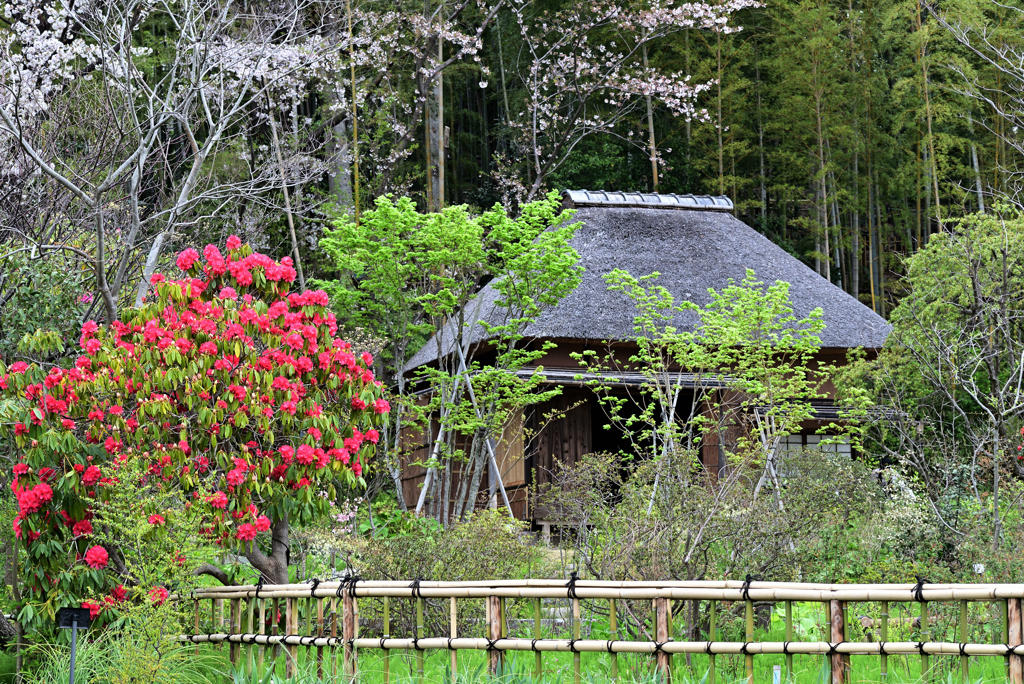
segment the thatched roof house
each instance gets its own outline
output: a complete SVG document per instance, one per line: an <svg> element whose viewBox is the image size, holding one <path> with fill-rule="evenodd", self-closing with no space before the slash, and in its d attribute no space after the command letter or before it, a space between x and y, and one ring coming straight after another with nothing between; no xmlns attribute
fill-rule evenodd
<svg viewBox="0 0 1024 684"><path fill-rule="evenodd" d="M577 371L569 353L602 345L602 341L627 340L632 337L635 308L623 293L609 291L603 276L616 267L637 276L659 271L658 284L668 289L678 301L687 300L703 306L711 300L707 288L722 289L730 279L740 282L749 268L754 270L759 280L769 283L780 280L790 283L790 298L798 318L821 306L826 327L821 336L825 359L843 358L849 348L881 349L890 329L884 319L731 214L732 202L726 197L573 191L565 193L566 204L577 209L575 220L583 223L571 243L579 253L584 271L581 286L526 329L527 338L554 341L559 346L543 359L544 373L551 383L570 385ZM546 426L519 454L505 453L506 487L523 489L544 478L555 461L575 461L580 455L616 446L601 427L602 412L587 389L568 386L554 406L538 408L541 416L560 407L569 409L564 418ZM471 308L483 319L496 320L495 290L485 285ZM437 362L437 341L431 340L408 362L406 371ZM411 468L406 473L407 494L414 498L422 470ZM679 315L673 323L678 329L692 329L697 318ZM441 341L445 355L454 351L451 334ZM484 343L482 327L474 326L474 343ZM524 490L517 515L528 516Z"/></svg>

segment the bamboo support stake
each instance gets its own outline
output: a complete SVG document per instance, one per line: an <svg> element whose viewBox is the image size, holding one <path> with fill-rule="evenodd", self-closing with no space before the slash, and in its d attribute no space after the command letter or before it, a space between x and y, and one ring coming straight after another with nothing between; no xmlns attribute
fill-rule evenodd
<svg viewBox="0 0 1024 684"><path fill-rule="evenodd" d="M920 637L922 642L928 641L929 633L929 612L927 602L921 602L920 607ZM921 677L922 681L926 681L930 680L930 660L928 655L921 654Z"/></svg>
<svg viewBox="0 0 1024 684"><path fill-rule="evenodd" d="M881 601L880 630L880 642L884 642L888 640L888 629L889 607L889 602ZM888 680L888 657L884 652L880 656L880 675L883 682Z"/></svg>
<svg viewBox="0 0 1024 684"><path fill-rule="evenodd" d="M285 631L287 635L295 634L297 621L296 599L292 598L285 599ZM285 650L285 679L293 679L296 675L297 671L296 667L297 663L298 647L294 645L288 645Z"/></svg>
<svg viewBox="0 0 1024 684"><path fill-rule="evenodd" d="M1001 641L1004 645L1009 643L1009 610L1010 600L1002 601L1001 610L1001 620L1002 624L1001 637ZM1010 658L1007 654L1004 659L1005 670L1007 678L1009 678L1011 670Z"/></svg>
<svg viewBox="0 0 1024 684"><path fill-rule="evenodd" d="M785 641L793 641L793 622L792 601L785 601L784 605L785 615ZM795 681L793 670L793 656L787 653L785 656L786 680L787 684Z"/></svg>
<svg viewBox="0 0 1024 684"><path fill-rule="evenodd" d="M279 599L276 599L271 602L271 635L276 636L280 634L280 615L281 603ZM272 654L272 661L271 669L276 672L278 666L278 662L282 656L283 650L280 645L275 645Z"/></svg>
<svg viewBox="0 0 1024 684"><path fill-rule="evenodd" d="M542 636L541 621L541 599L537 597L534 601L534 638L539 640ZM539 679L542 675L542 653L539 651L535 651L535 676Z"/></svg>
<svg viewBox="0 0 1024 684"><path fill-rule="evenodd" d="M968 613L968 601L960 601L960 639L961 643L967 643L969 636ZM961 677L963 684L967 684L969 677L969 658L966 654L961 657Z"/></svg>
<svg viewBox="0 0 1024 684"><path fill-rule="evenodd" d="M249 598L247 602L246 632L253 634L256 632L255 617L255 599ZM246 650L246 670L250 679L253 671L254 649L251 645Z"/></svg>
<svg viewBox="0 0 1024 684"><path fill-rule="evenodd" d="M200 631L200 599L194 599L194 633L199 635ZM199 647L197 643L194 650L196 656L199 654Z"/></svg>
<svg viewBox="0 0 1024 684"><path fill-rule="evenodd" d="M752 600L746 600L745 603L745 641L749 643L753 641L754 613ZM754 684L753 673L753 655L748 653L745 657L745 667L747 682L749 684Z"/></svg>
<svg viewBox="0 0 1024 684"><path fill-rule="evenodd" d="M1021 598L1010 598L1007 603L1008 640L1007 644L1011 647L1022 645L1022 621ZM1012 684L1024 684L1024 669L1022 669L1022 657L1018 655L1009 655L1009 679Z"/></svg>
<svg viewBox="0 0 1024 684"><path fill-rule="evenodd" d="M845 641L845 603L838 601L832 601L830 608L831 615L830 640L834 645ZM846 684L849 667L848 655L836 653L831 656L832 684Z"/></svg>
<svg viewBox="0 0 1024 684"><path fill-rule="evenodd" d="M424 601L422 597L417 597L416 602L416 639L424 638ZM416 660L417 658L417 670L418 682L423 682L424 672L424 655L422 650L417 649Z"/></svg>
<svg viewBox="0 0 1024 684"><path fill-rule="evenodd" d="M578 598L572 598L572 638L576 640L581 639L581 617L580 602ZM581 654L573 648L573 664L574 684L580 684L581 678Z"/></svg>
<svg viewBox="0 0 1024 684"><path fill-rule="evenodd" d="M259 621L259 635L266 635L266 601L259 599L255 600L258 605ZM264 658L266 647L262 645L258 647L256 659L257 661L257 671L260 678L264 676L263 668L264 662Z"/></svg>
<svg viewBox="0 0 1024 684"><path fill-rule="evenodd" d="M614 598L609 600L609 635L612 641L618 640L618 633L616 609L616 601ZM618 658L617 653L611 653L610 676L612 684L616 684L618 680ZM538 661L540 655L538 651ZM539 667L538 669L538 677L539 675Z"/></svg>
<svg viewBox="0 0 1024 684"><path fill-rule="evenodd" d="M336 596L330 600L330 614L329 618L330 628L330 636L336 639L338 632L338 599ZM331 681L337 681L337 649L331 649Z"/></svg>
<svg viewBox="0 0 1024 684"><path fill-rule="evenodd" d="M709 602L709 631L708 638L709 642L714 642L717 637L717 602L713 600ZM712 652L709 656L709 663L707 680L708 684L715 684L715 674L716 656Z"/></svg>
<svg viewBox="0 0 1024 684"><path fill-rule="evenodd" d="M390 599L386 595L383 599L383 639L390 638ZM390 680L390 650L384 650L384 684L389 684ZM454 672L453 674L453 682L454 680Z"/></svg>
<svg viewBox="0 0 1024 684"><path fill-rule="evenodd" d="M450 613L450 637L453 639L457 638L457 601L455 597L451 597L449 609ZM457 677L457 651L453 648L450 653L450 666L451 670L450 677L452 682L455 682Z"/></svg>
<svg viewBox="0 0 1024 684"><path fill-rule="evenodd" d="M317 625L316 636L320 637L324 636L325 629L324 616L324 609L325 599L321 598L317 600ZM324 679L323 663L324 658L323 647L318 646L316 655L317 671L317 677L319 681Z"/></svg>
<svg viewBox="0 0 1024 684"><path fill-rule="evenodd" d="M344 642L343 659L343 681L350 682L355 679L355 656L354 652L355 626L354 600L349 591L345 591L342 598L342 637Z"/></svg>
<svg viewBox="0 0 1024 684"><path fill-rule="evenodd" d="M655 641L661 645L671 640L669 621L669 612L670 608L668 599L659 598L655 600L655 614L656 618L655 635ZM671 655L659 649L656 655L657 668L661 676L661 681L667 683L671 681Z"/></svg>
<svg viewBox="0 0 1024 684"><path fill-rule="evenodd" d="M493 641L501 638L501 597L493 596L488 598L488 640ZM489 652L488 665L488 670L491 675L499 675L503 674L503 651L492 650Z"/></svg>
<svg viewBox="0 0 1024 684"><path fill-rule="evenodd" d="M241 607L240 605L241 599L231 599L230 604L230 624L229 633L241 633ZM229 647L229 662L237 667L240 653L240 644L231 644Z"/></svg>

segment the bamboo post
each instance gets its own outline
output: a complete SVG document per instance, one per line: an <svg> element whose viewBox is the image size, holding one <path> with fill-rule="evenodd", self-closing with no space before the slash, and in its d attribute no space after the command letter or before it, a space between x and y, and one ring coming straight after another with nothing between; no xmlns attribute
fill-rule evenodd
<svg viewBox="0 0 1024 684"><path fill-rule="evenodd" d="M572 598L572 639L577 640L581 638L581 619L580 602L578 598ZM581 657L579 652L574 649L573 658L573 662L574 684L580 684L581 678Z"/></svg>
<svg viewBox="0 0 1024 684"><path fill-rule="evenodd" d="M488 640L493 641L501 638L501 599L497 596L490 596L488 599ZM502 652L497 650L490 650L488 662L488 672L492 675L499 675L503 673Z"/></svg>
<svg viewBox="0 0 1024 684"><path fill-rule="evenodd" d="M881 601L880 628L880 642L884 642L888 640L889 601ZM880 655L880 674L882 681L886 681L888 676L888 656L883 651Z"/></svg>
<svg viewBox="0 0 1024 684"><path fill-rule="evenodd" d="M383 638L386 639L390 638L390 598L386 596L383 599ZM384 684L389 684L390 678L390 650L385 649L383 666L384 672Z"/></svg>
<svg viewBox="0 0 1024 684"><path fill-rule="evenodd" d="M928 641L929 633L929 612L927 602L922 601L920 604L920 635L922 643ZM922 653L921 658L921 677L923 681L930 679L930 659L928 655Z"/></svg>
<svg viewBox="0 0 1024 684"><path fill-rule="evenodd" d="M450 637L453 639L457 638L457 601L455 597L450 597ZM450 651L451 682L456 681L457 673L457 651L454 649Z"/></svg>
<svg viewBox="0 0 1024 684"><path fill-rule="evenodd" d="M961 643L967 643L969 636L968 613L968 602L965 600L960 602L960 639ZM967 684L969 677L969 657L963 654L960 659L961 661L961 677L963 684Z"/></svg>
<svg viewBox="0 0 1024 684"><path fill-rule="evenodd" d="M1022 625L1021 598L1012 598L1007 600L1008 643L1009 647L1013 648L1022 645ZM1024 669L1022 669L1022 659L1020 655L1013 654L1009 656L1009 679L1012 684L1024 684Z"/></svg>
<svg viewBox="0 0 1024 684"><path fill-rule="evenodd" d="M255 634L256 630L255 621L255 598L249 598L247 602L246 619L246 627L245 631L251 634ZM251 645L246 650L246 667L247 675L251 678L253 668L254 650Z"/></svg>
<svg viewBox="0 0 1024 684"><path fill-rule="evenodd" d="M834 645L845 641L845 602L832 600L830 608L831 616L831 629L830 640ZM832 684L846 684L848 669L848 656L837 653L831 655Z"/></svg>
<svg viewBox="0 0 1024 684"><path fill-rule="evenodd" d="M669 603L668 599L658 597L655 601L656 626L655 628L655 641L660 644L667 643L671 639L670 635L669 618ZM661 675L662 682L671 682L671 661L670 654L658 650L656 655L657 659L657 668Z"/></svg>
<svg viewBox="0 0 1024 684"><path fill-rule="evenodd" d="M299 631L299 599L291 598L286 601L286 624L287 628L286 633L289 635L296 635ZM296 677L298 673L297 663L298 655L298 645L289 645L286 650L286 666L285 670L286 678L291 679Z"/></svg>
<svg viewBox="0 0 1024 684"><path fill-rule="evenodd" d="M317 624L316 637L322 637L325 633L324 610L325 599L320 597L317 601ZM323 680L324 675L323 666L324 655L322 646L318 646L316 655L317 671L317 676L318 680Z"/></svg>
<svg viewBox="0 0 1024 684"><path fill-rule="evenodd" d="M541 624L541 598L534 598L534 639L540 639L542 635ZM542 653L539 651L535 651L535 676L539 679L542 675Z"/></svg>
<svg viewBox="0 0 1024 684"><path fill-rule="evenodd" d="M785 619L785 641L790 642L793 638L793 624L792 601L784 601ZM790 654L785 654L785 660L786 682L789 683L795 681L793 670L793 656Z"/></svg>
<svg viewBox="0 0 1024 684"><path fill-rule="evenodd" d="M358 598L352 595L353 613L353 639L358 640L360 635L360 606ZM352 654L353 680L358 682L359 674L359 649L357 644L353 644Z"/></svg>
<svg viewBox="0 0 1024 684"><path fill-rule="evenodd" d="M1003 644L1009 644L1009 612L1010 600L1003 600L1001 607L1001 617L1002 627L1001 640ZM1010 678L1011 670L1010 657L1008 655L1004 657L1004 665L1007 678Z"/></svg>
<svg viewBox="0 0 1024 684"><path fill-rule="evenodd" d="M241 610L240 599L230 599L230 626L227 633L241 633ZM231 643L229 647L229 662L237 667L240 653L240 644L236 643Z"/></svg>
<svg viewBox="0 0 1024 684"><path fill-rule="evenodd" d="M259 634L262 635L266 634L266 601L257 598L259 618ZM266 647L262 645L258 647L256 659L257 659L257 671L260 678L262 679L264 675L263 669L264 661L264 656Z"/></svg>
<svg viewBox="0 0 1024 684"><path fill-rule="evenodd" d="M714 642L717 637L717 601L713 600L709 602L709 625L708 642ZM715 684L715 675L716 655L710 652L709 657L708 675L707 680L708 684Z"/></svg>
<svg viewBox="0 0 1024 684"><path fill-rule="evenodd" d="M416 600L416 639L424 638L424 602L423 598L418 596ZM416 655L417 663L417 673L419 682L423 682L424 670L424 655L422 650L417 649Z"/></svg>
<svg viewBox="0 0 1024 684"><path fill-rule="evenodd" d="M354 600L349 591L344 591L342 599L342 636L344 644L343 649L343 681L350 682L355 679L355 658L353 646L353 641L355 637L355 621Z"/></svg>
<svg viewBox="0 0 1024 684"><path fill-rule="evenodd" d="M749 599L745 601L745 641L749 643L753 641L753 632L754 620L753 601ZM753 655L749 653L745 655L745 664L747 683L754 684L753 673Z"/></svg>
<svg viewBox="0 0 1024 684"><path fill-rule="evenodd" d="M194 634L200 634L200 599L194 599ZM199 655L199 646L197 643L194 649L195 655Z"/></svg>
<svg viewBox="0 0 1024 684"><path fill-rule="evenodd" d="M618 640L618 634L616 608L616 600L613 598L609 600L609 635L612 641ZM611 659L610 668L610 676L612 684L615 684L618 680L618 654L613 651L610 655Z"/></svg>

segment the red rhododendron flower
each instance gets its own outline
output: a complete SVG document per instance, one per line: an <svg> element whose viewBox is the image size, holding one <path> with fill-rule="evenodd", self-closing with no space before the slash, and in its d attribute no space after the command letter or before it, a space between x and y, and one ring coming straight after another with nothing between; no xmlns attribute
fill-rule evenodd
<svg viewBox="0 0 1024 684"><path fill-rule="evenodd" d="M101 479L102 475L100 468L94 465L89 465L83 472L81 480L83 485L91 486L97 483Z"/></svg>
<svg viewBox="0 0 1024 684"><path fill-rule="evenodd" d="M235 235L231 235L227 238L226 245L227 249L231 250L235 250L239 249L243 245L239 237Z"/></svg>
<svg viewBox="0 0 1024 684"><path fill-rule="evenodd" d="M30 468L27 464L23 463L18 463L13 466L13 471L14 475L22 475L27 474Z"/></svg>
<svg viewBox="0 0 1024 684"><path fill-rule="evenodd" d="M42 503L49 502L53 496L53 490L48 484L40 483L34 487L32 491Z"/></svg>
<svg viewBox="0 0 1024 684"><path fill-rule="evenodd" d="M214 508L225 509L228 503L228 496L222 491L218 491L208 499L209 504Z"/></svg>
<svg viewBox="0 0 1024 684"><path fill-rule="evenodd" d="M242 541L249 541L253 539L257 536L257 529L253 524L245 523L246 524L239 525L236 532L236 538Z"/></svg>
<svg viewBox="0 0 1024 684"><path fill-rule="evenodd" d="M365 401L358 397L353 397L351 400L351 405L353 409L358 410L364 410L367 406Z"/></svg>
<svg viewBox="0 0 1024 684"><path fill-rule="evenodd" d="M127 599L126 591L123 585L118 585L111 590L110 597L116 602L121 602Z"/></svg>
<svg viewBox="0 0 1024 684"><path fill-rule="evenodd" d="M258 531L267 531L271 528L271 523L270 519L266 516L260 515L256 521L255 526Z"/></svg>
<svg viewBox="0 0 1024 684"><path fill-rule="evenodd" d="M89 520L81 520L76 522L75 522L72 528L72 532L74 536L87 536L93 534L93 526Z"/></svg>
<svg viewBox="0 0 1024 684"><path fill-rule="evenodd" d="M23 423L19 422L15 424L15 435L19 435L17 436L28 434L28 427Z"/></svg>
<svg viewBox="0 0 1024 684"><path fill-rule="evenodd" d="M102 546L96 545L87 550L84 556L85 563L90 567L94 569L103 569L108 563L109 558L108 553Z"/></svg>
<svg viewBox="0 0 1024 684"><path fill-rule="evenodd" d="M200 258L198 253L195 249L189 248L180 253L177 258L176 263L177 267L182 271L186 271L190 270L196 261Z"/></svg>
<svg viewBox="0 0 1024 684"><path fill-rule="evenodd" d="M375 400L373 406L375 413L380 414L384 414L390 412L390 405L388 401L382 398Z"/></svg>
<svg viewBox="0 0 1024 684"><path fill-rule="evenodd" d="M161 526L165 524L165 520L164 516L157 514L149 516L148 520L149 524L156 526Z"/></svg>
<svg viewBox="0 0 1024 684"><path fill-rule="evenodd" d="M95 620L98 618L102 610L103 606L101 603L97 603L86 601L81 602L81 609L88 609L90 612L90 619Z"/></svg>
<svg viewBox="0 0 1024 684"><path fill-rule="evenodd" d="M157 605L162 605L167 600L169 593L167 589L163 587L154 587L150 589L148 596L151 602Z"/></svg>

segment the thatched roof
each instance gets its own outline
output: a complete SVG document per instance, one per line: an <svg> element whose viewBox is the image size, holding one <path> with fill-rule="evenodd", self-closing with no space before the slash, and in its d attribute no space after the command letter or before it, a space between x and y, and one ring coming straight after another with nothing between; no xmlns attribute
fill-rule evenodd
<svg viewBox="0 0 1024 684"><path fill-rule="evenodd" d="M666 201L663 196L634 193L585 193L566 193L567 203L577 207L576 220L583 223L571 243L579 253L584 271L581 285L526 329L527 337L591 340L626 340L633 336L634 307L624 294L609 291L603 276L618 267L638 276L659 272L658 284L668 289L678 301L688 300L702 306L710 303L708 288L723 289L730 278L741 282L748 268L754 270L758 279L768 284L781 280L790 283L790 296L796 316L803 317L816 307L822 307L826 327L820 336L824 348L881 348L891 328L883 318L729 213L722 213L727 198L697 198L681 201ZM494 288L486 285L478 295L483 300L469 303L467 316L478 310L481 318L497 320ZM432 339L406 364L408 370L437 359L437 343ZM693 329L696 317L680 315L674 324L679 330ZM447 354L452 352L450 332L443 343ZM483 339L483 330L475 325L475 341ZM613 196L604 201L600 195Z"/></svg>

